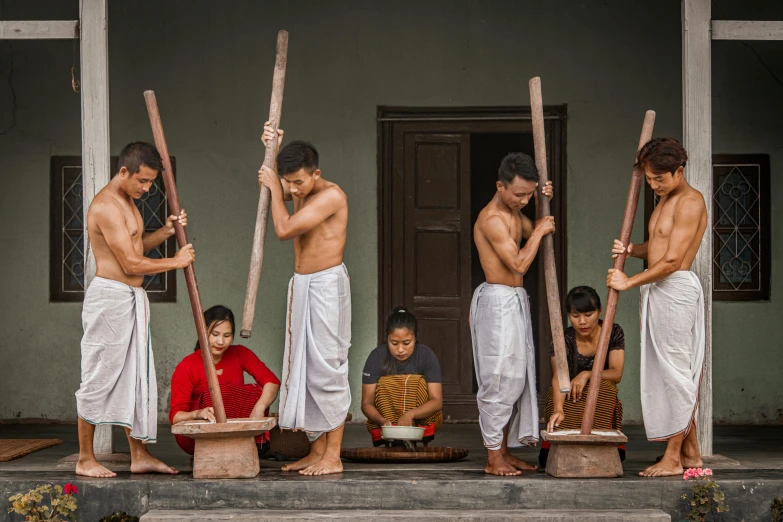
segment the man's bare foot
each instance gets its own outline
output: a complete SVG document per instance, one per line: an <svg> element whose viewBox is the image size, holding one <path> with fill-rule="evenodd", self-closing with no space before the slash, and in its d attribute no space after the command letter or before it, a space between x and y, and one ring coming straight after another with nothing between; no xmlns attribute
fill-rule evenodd
<svg viewBox="0 0 783 522"><path fill-rule="evenodd" d="M680 460L683 468L699 468L703 467L703 461L700 455L697 441L691 442L687 437L681 449Z"/></svg>
<svg viewBox="0 0 783 522"><path fill-rule="evenodd" d="M685 469L694 468L703 468L703 463L702 459L694 460L688 460L688 458L684 456L681 456L682 467Z"/></svg>
<svg viewBox="0 0 783 522"><path fill-rule="evenodd" d="M282 466L281 470L285 472L290 471L298 471L303 470L319 462L323 458L323 454L311 451L308 455L296 462Z"/></svg>
<svg viewBox="0 0 783 522"><path fill-rule="evenodd" d="M521 475L522 472L509 464L504 458L502 454L498 451L488 451L488 462L484 473L502 476L516 476Z"/></svg>
<svg viewBox="0 0 783 522"><path fill-rule="evenodd" d="M167 465L150 454L146 453L132 458L130 469L131 473L150 473L177 474L180 472L172 467Z"/></svg>
<svg viewBox="0 0 783 522"><path fill-rule="evenodd" d="M538 470L538 466L532 465L525 462L509 453L504 453L506 454L502 454L503 458L506 462L508 464L514 468L521 471L533 471Z"/></svg>
<svg viewBox="0 0 783 522"><path fill-rule="evenodd" d="M646 477L657 477L680 476L684 473L683 467L677 463L671 462L667 459L664 458L659 462L647 468L643 471L639 473L639 476Z"/></svg>
<svg viewBox="0 0 783 522"><path fill-rule="evenodd" d="M342 463L339 457L330 457L324 456L316 463L304 469L299 471L300 474L310 476L316 476L343 473L343 468Z"/></svg>
<svg viewBox="0 0 783 522"><path fill-rule="evenodd" d="M77 462L76 469L76 474L89 477L102 478L109 478L116 477L116 474L103 466L94 459L87 459L81 460L81 459Z"/></svg>

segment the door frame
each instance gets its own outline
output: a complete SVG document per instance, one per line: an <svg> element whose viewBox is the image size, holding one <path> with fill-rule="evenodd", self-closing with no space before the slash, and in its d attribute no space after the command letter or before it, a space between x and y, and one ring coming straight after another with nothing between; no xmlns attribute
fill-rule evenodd
<svg viewBox="0 0 783 522"><path fill-rule="evenodd" d="M394 191L393 179L403 176L404 165L394 165L394 132L396 126L419 122L448 122L452 124L448 132L477 133L495 132L500 133L530 132L531 115L530 106L508 107L443 107L377 106L377 178L378 290L378 342L385 342L384 330L387 316L396 304L393 300L392 252L395 247L392 217L393 199L402 197L400 190ZM545 129L548 139L547 155L549 177L555 187L555 197L552 201L551 208L559 231L554 237L555 257L557 264L558 284L562 303L567 290L567 260L566 179L567 175L566 134L567 105L544 106ZM539 345L536 349L539 365L538 387L539 402L543 404L551 379L551 369L548 363L551 335L545 291L539 291L539 303L532 303L543 312L539 315ZM455 403L475 407L475 397L460 397ZM539 289L544 289L543 270L539 270Z"/></svg>

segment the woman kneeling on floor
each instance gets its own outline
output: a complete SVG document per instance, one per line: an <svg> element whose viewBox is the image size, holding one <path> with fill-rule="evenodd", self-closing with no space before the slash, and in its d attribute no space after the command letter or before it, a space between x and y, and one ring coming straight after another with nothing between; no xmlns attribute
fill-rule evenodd
<svg viewBox="0 0 783 522"><path fill-rule="evenodd" d="M566 394L552 392L559 389L553 345L550 352L553 375L552 385L547 394L545 414L548 432L560 430L580 430L582 422L593 364L603 323L600 317L602 311L600 298L593 288L586 286L579 286L572 289L566 297L565 306L571 325L565 332L565 343L570 379L570 392ZM624 367L624 332L618 324L613 323L592 429L621 431L623 412L616 385L621 381ZM539 457L540 468L545 469L550 446L548 442L542 441ZM621 460L625 459L625 446L619 446Z"/></svg>
<svg viewBox="0 0 783 522"><path fill-rule="evenodd" d="M429 347L416 343L417 329L417 318L403 307L397 307L388 318L386 328L387 342L375 348L368 357L362 375L362 411L368 420L366 425L375 447L387 444L382 437L381 426L416 426L425 428L423 441L425 446L433 439L442 422L442 383L440 365L434 352Z"/></svg>
<svg viewBox="0 0 783 522"><path fill-rule="evenodd" d="M277 397L280 381L252 351L243 345L232 345L235 329L234 317L231 309L218 305L210 308L204 313L212 361L215 366L227 418L262 418L268 416L268 407ZM198 341L194 352L184 358L175 369L171 380L170 423L174 424L185 421L198 420L216 421L205 370ZM186 452L193 455L195 446L195 439L175 434L178 445ZM268 432L256 437L260 453L269 440ZM255 384L244 384L245 371L253 377Z"/></svg>

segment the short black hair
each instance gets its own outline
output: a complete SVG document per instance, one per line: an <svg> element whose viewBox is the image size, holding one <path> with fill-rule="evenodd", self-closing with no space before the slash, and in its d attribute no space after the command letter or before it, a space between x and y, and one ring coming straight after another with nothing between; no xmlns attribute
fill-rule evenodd
<svg viewBox="0 0 783 522"><path fill-rule="evenodd" d="M688 156L687 152L676 139L668 137L653 138L643 146L639 151L637 155L636 168L649 169L652 173L660 175L660 174L673 173L680 167L685 167L687 162Z"/></svg>
<svg viewBox="0 0 783 522"><path fill-rule="evenodd" d="M310 173L314 172L318 168L319 160L319 155L316 149L311 143L303 141L293 141L288 144L278 153L277 160L278 175L283 175L296 172L303 168Z"/></svg>
<svg viewBox="0 0 783 522"><path fill-rule="evenodd" d="M139 172L142 166L146 166L158 173L162 173L163 167L161 156L155 146L146 142L137 141L130 143L123 148L119 156L118 171L124 166L129 172L131 176Z"/></svg>
<svg viewBox="0 0 783 522"><path fill-rule="evenodd" d="M517 152L507 154L502 161L498 173L498 178L502 183L507 184L513 182L515 177L520 177L527 181L538 182L540 179L538 171L534 161L532 157L526 154Z"/></svg>
<svg viewBox="0 0 783 522"><path fill-rule="evenodd" d="M567 295L565 302L565 309L566 313L586 313L601 310L601 300L594 288L587 286L578 286L571 289Z"/></svg>

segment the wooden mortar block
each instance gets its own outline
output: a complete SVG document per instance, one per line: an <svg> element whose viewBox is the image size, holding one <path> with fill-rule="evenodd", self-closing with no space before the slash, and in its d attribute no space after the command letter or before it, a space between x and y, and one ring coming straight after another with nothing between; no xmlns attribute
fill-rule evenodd
<svg viewBox="0 0 783 522"><path fill-rule="evenodd" d="M542 438L551 444L546 469L547 474L560 478L610 478L623 476L623 470L622 465L617 447L627 442L627 438L622 432L611 430L593 430L590 435L581 435L579 430L564 430L550 433L542 430L541 434Z"/></svg>
<svg viewBox="0 0 783 522"><path fill-rule="evenodd" d="M253 478L260 472L258 452L254 437L275 427L277 423L276 418L263 418L261 419L228 419L226 423L215 423L207 421L186 421L172 426L172 434L187 436L195 439L193 477L197 479L206 478Z"/></svg>

